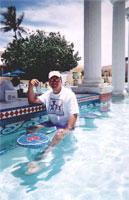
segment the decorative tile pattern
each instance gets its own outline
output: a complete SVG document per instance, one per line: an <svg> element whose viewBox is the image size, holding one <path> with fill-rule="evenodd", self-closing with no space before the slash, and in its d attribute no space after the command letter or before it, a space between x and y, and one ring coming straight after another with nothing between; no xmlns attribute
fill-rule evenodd
<svg viewBox="0 0 129 200"><path fill-rule="evenodd" d="M33 106L27 107L21 108L23 107L10 110L4 111L2 112L1 110L0 115L0 119L2 119L0 120L5 119L13 117L16 117L22 115L29 114L42 111L45 111L45 107L43 105L39 105L37 106Z"/></svg>
<svg viewBox="0 0 129 200"><path fill-rule="evenodd" d="M44 122L44 121L48 121L48 115L44 115L41 117L32 118L28 121L20 121L18 122L5 125L6 126L2 128L2 126L0 132L0 136L2 135L6 135L14 133L18 130L19 132L20 128L22 130L27 130L25 129L29 127L36 126L38 124L40 124Z"/></svg>
<svg viewBox="0 0 129 200"><path fill-rule="evenodd" d="M106 94L101 94L100 97L100 102L101 110L102 112L106 112L109 111L110 107L111 94L109 93L104 93Z"/></svg>
<svg viewBox="0 0 129 200"><path fill-rule="evenodd" d="M111 94L109 93L104 93L106 94L101 94L100 97L100 101L103 102L110 101L111 97Z"/></svg>
<svg viewBox="0 0 129 200"><path fill-rule="evenodd" d="M34 119L38 114L40 117L46 114L45 113L46 109L44 105L40 104L41 105L35 104L37 105L26 105L18 107L4 109L0 110L1 129L0 132L2 132L2 135L9 133L17 129L16 125L15 124L13 129L11 125L11 131L10 128L6 125L11 124L16 123L23 120L24 124L23 122L20 126L24 127L27 122L27 127L31 125L35 125L35 124L37 120L33 121L33 117ZM100 98L101 100L101 102L99 104L101 108L102 111L105 111L110 108L108 107L110 106L109 103L111 101L103 101L110 98L110 94L98 95L100 94L87 94L83 95L83 94L77 96L77 100L79 105L79 107L81 107L85 105L88 106L99 102ZM4 131L2 130L4 127Z"/></svg>
<svg viewBox="0 0 129 200"><path fill-rule="evenodd" d="M79 98L77 99L78 103L83 102L91 101L95 100L99 100L99 97L101 96L97 95L96 96L92 96Z"/></svg>
<svg viewBox="0 0 129 200"><path fill-rule="evenodd" d="M0 120L5 119L6 119L19 116L33 113L44 111L46 110L44 106L42 105L37 105L33 106L27 105L29 106L24 107L26 106L17 108L3 110L3 112L1 109L0 116ZM77 98L78 103L86 102L90 101L99 100L99 95L94 95L96 96L91 95L91 96L89 95L87 96L83 96L79 98Z"/></svg>

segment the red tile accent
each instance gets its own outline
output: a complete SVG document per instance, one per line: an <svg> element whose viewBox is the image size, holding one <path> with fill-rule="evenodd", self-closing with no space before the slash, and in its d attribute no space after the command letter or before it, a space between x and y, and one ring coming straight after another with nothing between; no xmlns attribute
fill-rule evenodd
<svg viewBox="0 0 129 200"><path fill-rule="evenodd" d="M9 114L7 111L5 114L6 118L8 118Z"/></svg>
<svg viewBox="0 0 129 200"><path fill-rule="evenodd" d="M21 114L24 112L21 110L18 112Z"/></svg>
<svg viewBox="0 0 129 200"><path fill-rule="evenodd" d="M14 113L12 110L10 113L11 117L15 114Z"/></svg>
<svg viewBox="0 0 129 200"><path fill-rule="evenodd" d="M101 102L110 101L111 97L111 94L109 93L105 93L107 94L101 94L100 96L100 100Z"/></svg>
<svg viewBox="0 0 129 200"><path fill-rule="evenodd" d="M0 113L0 118L1 120L4 116L3 113Z"/></svg>
<svg viewBox="0 0 129 200"><path fill-rule="evenodd" d="M18 114L18 110L15 111L16 117Z"/></svg>
<svg viewBox="0 0 129 200"><path fill-rule="evenodd" d="M26 108L22 111L25 113L26 113Z"/></svg>

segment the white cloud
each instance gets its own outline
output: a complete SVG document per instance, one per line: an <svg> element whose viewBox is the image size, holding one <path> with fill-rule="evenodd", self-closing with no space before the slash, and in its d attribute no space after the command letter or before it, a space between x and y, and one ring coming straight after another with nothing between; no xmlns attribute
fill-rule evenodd
<svg viewBox="0 0 129 200"><path fill-rule="evenodd" d="M25 17L28 21L33 22L46 22L51 24L53 23L58 26L62 27L65 26L67 27L72 24L79 23L80 19L81 16L82 18L83 12L83 4L81 3L70 3L72 4L58 5L49 5L51 6L44 8L46 7L41 6L41 8L38 8L36 11L32 9L25 10Z"/></svg>
<svg viewBox="0 0 129 200"><path fill-rule="evenodd" d="M47 32L52 32L50 31L56 32L60 32L62 36L63 35L65 36L66 40L70 41L68 42L73 42L75 47L75 51L79 51L79 56L81 56L82 58L81 62L80 60L80 65L83 65L83 38L84 38L83 33L83 4L81 3L73 3L75 4L59 5L52 5L47 8L43 8L37 9L39 10L35 12L35 10L30 10L30 9L25 11L25 15L28 20L36 21L37 23L40 22L47 21L48 25L42 25L42 28L38 26L37 27L27 26L30 30L42 29L46 31ZM56 26L49 25L49 24L53 23Z"/></svg>

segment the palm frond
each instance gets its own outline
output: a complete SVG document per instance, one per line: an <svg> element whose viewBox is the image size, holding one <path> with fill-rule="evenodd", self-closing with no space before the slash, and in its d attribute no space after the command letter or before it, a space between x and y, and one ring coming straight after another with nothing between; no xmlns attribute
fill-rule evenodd
<svg viewBox="0 0 129 200"><path fill-rule="evenodd" d="M8 24L4 21L0 21L1 24L6 25Z"/></svg>
<svg viewBox="0 0 129 200"><path fill-rule="evenodd" d="M24 16L24 13L22 13L17 19L17 23L16 21L17 25L18 26L19 26L23 20Z"/></svg>
<svg viewBox="0 0 129 200"><path fill-rule="evenodd" d="M23 33L27 33L27 31L22 27L18 27L18 30L22 32Z"/></svg>
<svg viewBox="0 0 129 200"><path fill-rule="evenodd" d="M6 12L1 13L1 14L4 18L6 20L2 20L2 24L12 27L12 29L13 29L16 19L16 11L15 7L11 6L9 7L8 7Z"/></svg>
<svg viewBox="0 0 129 200"><path fill-rule="evenodd" d="M18 33L19 37L23 37L22 36L21 34L19 30Z"/></svg>
<svg viewBox="0 0 129 200"><path fill-rule="evenodd" d="M6 32L10 31L12 28L8 27L3 27L1 28L0 29L1 31Z"/></svg>

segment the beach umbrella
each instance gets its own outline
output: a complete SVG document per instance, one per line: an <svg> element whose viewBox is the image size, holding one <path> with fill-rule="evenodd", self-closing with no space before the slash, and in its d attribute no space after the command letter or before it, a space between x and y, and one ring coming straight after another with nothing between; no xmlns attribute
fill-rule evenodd
<svg viewBox="0 0 129 200"><path fill-rule="evenodd" d="M17 77L17 75L10 72L2 74L2 77Z"/></svg>
<svg viewBox="0 0 129 200"><path fill-rule="evenodd" d="M16 74L24 74L26 73L20 70L16 70L11 73Z"/></svg>

